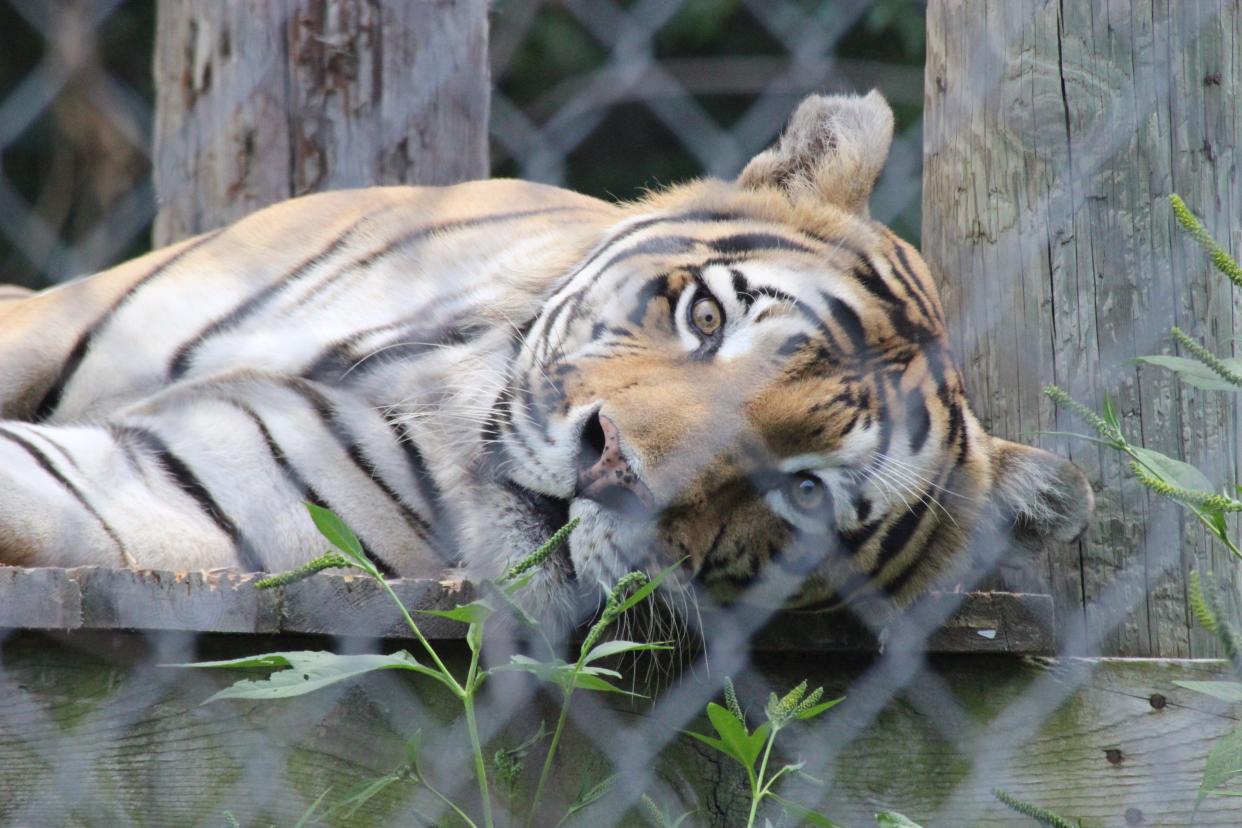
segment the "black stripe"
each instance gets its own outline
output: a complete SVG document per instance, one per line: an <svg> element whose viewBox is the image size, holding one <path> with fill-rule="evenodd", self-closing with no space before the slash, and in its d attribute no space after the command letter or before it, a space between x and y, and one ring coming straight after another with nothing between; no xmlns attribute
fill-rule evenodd
<svg viewBox="0 0 1242 828"><path fill-rule="evenodd" d="M712 250L723 255L734 256L746 253L780 251L793 251L811 254L816 251L809 247L786 237L771 233L754 232L735 234L714 239L706 243Z"/></svg>
<svg viewBox="0 0 1242 828"><path fill-rule="evenodd" d="M636 298L634 306L627 318L632 325L641 325L645 317L648 305L655 299L662 297L669 301L670 305L673 304L668 294L669 284L669 278L667 274L663 274L647 281L640 289Z"/></svg>
<svg viewBox="0 0 1242 828"><path fill-rule="evenodd" d="M732 284L736 299L743 307L744 313L748 313L754 302L756 297L751 291L749 283L743 274L737 268L730 268Z"/></svg>
<svg viewBox="0 0 1242 828"><path fill-rule="evenodd" d="M833 332L815 310L798 298L787 292L773 287L762 286L753 289L752 293L757 297L764 296L772 298L792 306L807 320L812 323L828 342L831 349L836 352L841 352L840 344Z"/></svg>
<svg viewBox="0 0 1242 828"><path fill-rule="evenodd" d="M171 451L161 438L150 430L124 425L117 430L123 435L140 443L167 477L179 488L193 499L201 510L230 540L243 571L252 572L266 571L266 566L252 545L185 461Z"/></svg>
<svg viewBox="0 0 1242 828"><path fill-rule="evenodd" d="M121 566L128 566L130 559L126 552L125 546L118 534L77 487L59 471L46 455L32 443L6 428L0 427L0 434L24 450L44 472L55 480L78 501L83 508L91 515L116 546L121 554Z"/></svg>
<svg viewBox="0 0 1242 828"><path fill-rule="evenodd" d="M798 352L811 341L809 337L801 333L790 335L779 348L777 352L778 356L786 357Z"/></svg>
<svg viewBox="0 0 1242 828"><path fill-rule="evenodd" d="M905 418L909 432L909 446L912 454L917 454L924 445L929 434L931 425L930 416L922 390L914 387L906 396L906 406Z"/></svg>
<svg viewBox="0 0 1242 828"><path fill-rule="evenodd" d="M906 549L929 509L929 505L926 498L920 498L917 502L909 505L902 515L890 528L881 541L877 559L870 571L871 576L878 578L885 567Z"/></svg>
<svg viewBox="0 0 1242 828"><path fill-rule="evenodd" d="M373 265L382 259L414 243L431 236L474 229L479 227L543 215L568 212L586 212L588 208L564 206L560 207L542 208L485 215L472 218L454 220L426 226L405 233L375 250L353 260L337 271L323 279L292 305L293 309L304 307L341 279Z"/></svg>
<svg viewBox="0 0 1242 828"><path fill-rule="evenodd" d="M565 308L569 307L569 315L564 325L567 331L582 314L582 310L588 291L597 284L603 275L617 265L634 257L646 255L672 255L691 251L702 242L693 238L674 236L661 236L643 240L636 244L619 252L610 259L592 276L590 281L571 294L566 299L551 310L542 333L545 341L551 336L554 325ZM548 353L546 347L542 353Z"/></svg>
<svg viewBox="0 0 1242 828"><path fill-rule="evenodd" d="M452 326L431 331L409 330L395 331L395 342L373 348L370 353L359 356L354 349L361 341L396 325L380 326L351 335L324 348L301 374L304 378L331 384L343 379L345 375L364 376L369 372L396 362L413 361L426 354L447 347L468 343L492 328L488 324L476 323L467 325ZM400 339L410 339L404 343Z"/></svg>
<svg viewBox="0 0 1242 828"><path fill-rule="evenodd" d="M917 279L911 271L901 269L890 257L884 256L885 261L909 296L913 299L921 314L925 319L932 320L939 318L930 311L928 303L924 299L923 293L917 287ZM900 261L908 268L909 264L900 245L894 243L894 249Z"/></svg>
<svg viewBox="0 0 1242 828"><path fill-rule="evenodd" d="M889 412L888 394L885 385L885 377L882 375L875 378L874 388L877 397L875 414L879 421L880 436L874 453L878 455L886 455L890 447L894 424Z"/></svg>
<svg viewBox="0 0 1242 828"><path fill-rule="evenodd" d="M293 466L283 449L275 439L263 421L254 411L243 405L237 406L248 416L259 431L273 461L291 485L298 490L303 500L325 509L334 511L328 503L301 475ZM365 556L374 563L381 574L386 578L394 578L399 577L395 569L383 558L375 553L363 539L359 538L359 542Z"/></svg>
<svg viewBox="0 0 1242 828"><path fill-rule="evenodd" d="M850 530L838 530L837 537L850 557L855 557L873 536L883 523L882 518Z"/></svg>
<svg viewBox="0 0 1242 828"><path fill-rule="evenodd" d="M187 255L216 238L224 231L218 230L201 236L162 262L140 278L80 335L61 367L60 372L36 407L33 422L44 422L56 412L67 386L82 363L95 338L114 317L116 313L144 287Z"/></svg>
<svg viewBox="0 0 1242 828"><path fill-rule="evenodd" d="M863 356L869 351L864 327L858 314L844 301L821 290L821 296L828 305L831 317L844 332L851 343L855 356Z"/></svg>
<svg viewBox="0 0 1242 828"><path fill-rule="evenodd" d="M365 453L360 445L340 420L334 407L329 399L306 382L296 379L289 379L284 384L304 399L320 419L327 430L353 463L397 508L420 539L427 543L441 558L447 558L436 544L433 531L425 519L412 509L383 477L374 463Z"/></svg>
<svg viewBox="0 0 1242 828"><path fill-rule="evenodd" d="M701 210L666 216L658 216L637 222L606 240L590 254L584 262L573 271L566 281L570 282L593 265L607 252L623 241L653 226L667 224L714 223L732 221L748 221L750 217L740 214ZM643 242L614 257L591 277L590 281L569 294L559 304L547 311L544 331L546 336L565 309L572 304L575 311L586 293L609 269L631 257L651 253L674 253L685 252L693 248L700 241L687 237L660 237L666 240L670 238L677 240L677 245L671 248L666 245L650 247ZM576 320L577 315L572 315L567 325Z"/></svg>
<svg viewBox="0 0 1242 828"><path fill-rule="evenodd" d="M905 303L896 296L889 287L886 282L867 259L863 258L855 267L850 270L850 274L861 287L882 301L894 306L902 307Z"/></svg>
<svg viewBox="0 0 1242 828"><path fill-rule="evenodd" d="M581 266L575 269L575 275L587 269L608 250L628 238L650 227L661 224L716 223L730 221L745 221L750 219L742 214L702 210L666 216L658 216L636 222L605 241L588 256Z"/></svg>
<svg viewBox="0 0 1242 828"><path fill-rule="evenodd" d="M370 213L352 223L325 246L301 262L274 282L261 288L228 313L213 321L176 349L167 369L169 379L176 379L183 375L188 368L196 349L210 338L237 328L272 298L306 275L309 271L326 261L341 249L362 223L374 217L376 213Z"/></svg>
<svg viewBox="0 0 1242 828"><path fill-rule="evenodd" d="M437 482L427 466L424 456L408 432L402 429L399 423L392 420L386 420L395 440L401 448L414 477L421 496L431 511L430 523L438 541L433 548L447 565L455 566L461 563L460 554L446 554L446 550L458 548L456 529L444 507L443 494Z"/></svg>

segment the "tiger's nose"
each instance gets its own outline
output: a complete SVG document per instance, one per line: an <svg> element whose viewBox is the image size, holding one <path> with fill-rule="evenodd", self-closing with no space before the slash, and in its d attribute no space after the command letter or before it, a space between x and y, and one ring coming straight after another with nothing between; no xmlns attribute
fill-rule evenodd
<svg viewBox="0 0 1242 828"><path fill-rule="evenodd" d="M655 499L650 489L638 476L622 452L618 427L609 417L597 413L587 420L580 439L577 486L577 496L595 501L614 511L635 514L648 513L655 506Z"/></svg>

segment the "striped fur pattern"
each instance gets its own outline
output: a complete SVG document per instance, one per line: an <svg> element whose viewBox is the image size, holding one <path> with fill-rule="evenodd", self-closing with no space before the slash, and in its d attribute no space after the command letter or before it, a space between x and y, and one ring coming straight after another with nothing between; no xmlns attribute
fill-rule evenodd
<svg viewBox="0 0 1242 828"><path fill-rule="evenodd" d="M291 568L322 549L300 503L315 502L341 513L379 564L390 573L425 575L457 565L475 576L496 575L572 515L582 521L532 594L533 608L555 616L578 593L639 566L660 568L684 557L683 571L720 595L808 606L872 593L903 603L944 573L985 523L1037 538L1072 539L1085 525L1092 495L1081 473L1058 457L987 436L971 413L949 354L943 312L919 252L867 217L865 204L891 140L891 113L874 92L866 97L808 98L777 145L756 158L736 182L700 181L619 206L532 183L493 181L442 188L381 188L306 196L88 278L34 295L0 293L0 561L12 564L275 570ZM588 496L582 471L607 460L618 477L609 497Z"/></svg>

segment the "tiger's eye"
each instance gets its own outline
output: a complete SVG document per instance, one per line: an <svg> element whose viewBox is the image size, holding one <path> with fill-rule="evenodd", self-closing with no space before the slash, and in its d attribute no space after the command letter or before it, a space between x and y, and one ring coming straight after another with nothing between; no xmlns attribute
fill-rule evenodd
<svg viewBox="0 0 1242 828"><path fill-rule="evenodd" d="M807 475L799 475L792 482L789 488L791 499L796 507L803 510L812 510L817 508L823 503L825 496L825 488L823 483L817 478Z"/></svg>
<svg viewBox="0 0 1242 828"><path fill-rule="evenodd" d="M720 329L723 322L723 313L721 307L714 299L705 297L696 301L692 307L691 316L694 327L703 335L710 336Z"/></svg>

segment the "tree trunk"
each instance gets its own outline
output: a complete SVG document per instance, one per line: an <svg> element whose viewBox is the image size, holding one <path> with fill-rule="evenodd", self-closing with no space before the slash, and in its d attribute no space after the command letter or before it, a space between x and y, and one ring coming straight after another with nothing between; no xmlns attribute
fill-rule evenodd
<svg viewBox="0 0 1242 828"><path fill-rule="evenodd" d="M224 0L207 4L190 0L159 0L155 57L156 111L154 170L159 206L153 238L157 246L226 224L264 205L309 192L384 184L446 184L487 175L487 120L490 82L487 58L487 0Z"/></svg>
<svg viewBox="0 0 1242 828"><path fill-rule="evenodd" d="M1173 221L1167 196L1179 192L1224 245L1237 250L1238 213L1242 205L1234 158L1242 128L1242 67L1236 44L1242 20L1237 2L1146 0L1011 0L931 0L928 11L923 249L939 280L975 410L995 435L1028 442L1041 430L1088 432L1089 427L1051 405L1040 389L1055 382L1092 407L1111 396L1130 440L1198 465L1216 485L1237 481L1240 455L1233 396L1190 388L1164 370L1125 362L1138 355L1173 353L1168 329L1176 324L1218 354L1231 355L1236 304L1229 284ZM1186 608L1186 574L1195 564L1215 571L1230 594L1237 564L1183 511L1137 484L1118 453L1087 441L1040 439L1080 464L1098 487L1098 515L1084 543L1050 551L1043 565L1058 608L1058 624L1085 650L1128 655L1197 656L1214 654L1212 638L1193 626Z"/></svg>

